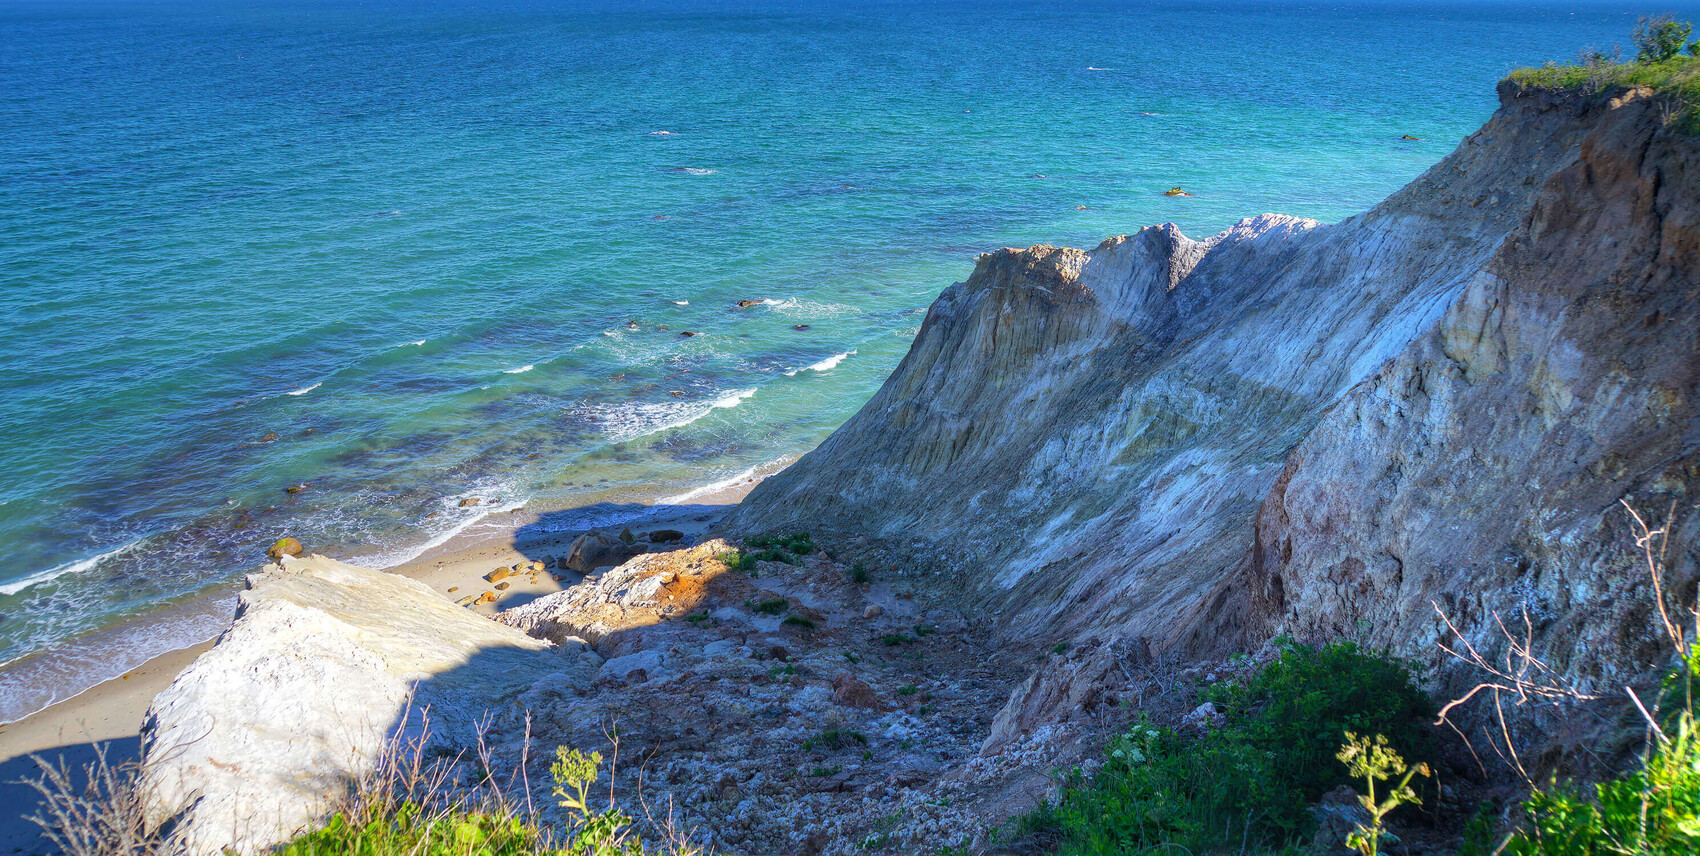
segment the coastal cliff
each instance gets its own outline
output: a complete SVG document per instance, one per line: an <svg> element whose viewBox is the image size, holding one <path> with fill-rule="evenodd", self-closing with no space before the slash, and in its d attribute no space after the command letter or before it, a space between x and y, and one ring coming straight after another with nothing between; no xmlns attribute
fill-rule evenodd
<svg viewBox="0 0 1700 856"><path fill-rule="evenodd" d="M1538 637L1582 642L1560 664L1590 682L1645 676L1658 633L1618 500L1677 516L1667 589L1690 592L1700 517L1693 514L1700 432L1695 410L1700 372L1696 143L1664 125L1665 112L1645 89L1584 97L1505 85L1495 117L1431 170L1372 210L1334 225L1265 214L1198 242L1166 224L1085 251L1044 246L984 254L971 277L938 297L904 362L867 405L819 448L756 488L730 522L740 534L799 529L876 562L927 567L961 587L963 607L995 619L1011 634L1050 640L1133 637L1160 654L1199 657L1259 645L1279 632L1312 639L1350 635L1436 664L1444 624L1432 600L1475 642L1493 647L1493 614L1534 613Z"/></svg>
<svg viewBox="0 0 1700 856"><path fill-rule="evenodd" d="M514 606L493 623L453 605L427 586L313 557L253 577L235 626L153 703L144 776L156 819L174 818L196 853L260 850L320 821L349 781L374 775L387 741L428 703L444 756L489 744L485 765L543 776L529 741L588 747L616 732L637 768L609 778L689 808L708 828L702 843L734 852L901 852L984 844L987 828L1030 806L1054 784L1044 771L1079 764L1136 711L1178 722L1211 714L1182 689L1234 667L1220 659L1290 634L1308 642L1346 637L1435 665L1440 693L1467 678L1438 651L1452 626L1490 654L1504 646L1498 620L1529 618L1529 643L1584 689L1647 681L1665 662L1656 605L1621 502L1671 523L1662 582L1673 603L1693 601L1700 533L1700 145L1667 126L1667 113L1647 90L1562 95L1503 84L1497 114L1447 158L1373 210L1334 225L1267 213L1200 241L1164 224L1084 250L1042 246L985 253L971 277L939 295L903 362L866 406L817 449L756 488L722 524L730 535L786 534L758 553L670 531L663 547Z"/></svg>

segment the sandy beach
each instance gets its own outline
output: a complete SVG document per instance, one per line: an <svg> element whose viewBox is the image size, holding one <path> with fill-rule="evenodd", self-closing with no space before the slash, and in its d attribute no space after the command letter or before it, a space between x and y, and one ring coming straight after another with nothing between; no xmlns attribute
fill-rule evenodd
<svg viewBox="0 0 1700 856"><path fill-rule="evenodd" d="M0 806L0 854L47 853L37 827L23 819L37 803L35 792L17 781L38 771L32 755L76 768L93 760L95 744L107 744L110 761L128 761L138 757L141 722L153 698L217 640L212 639L160 655L131 671L17 721L0 725ZM489 616L574 584L583 577L558 566L581 531L540 532L535 523L549 513L514 515L512 524L494 534L453 540L389 571L420 580L455 602L489 592L493 600L466 607ZM633 522L603 529L613 535L629 527L634 537L647 544L649 532L675 530L684 536L676 543L689 544L702 540L720 518L761 480L759 476L689 496L686 505L655 505L637 514ZM499 569L509 570L495 583L486 578ZM538 561L546 567L541 571L531 570Z"/></svg>

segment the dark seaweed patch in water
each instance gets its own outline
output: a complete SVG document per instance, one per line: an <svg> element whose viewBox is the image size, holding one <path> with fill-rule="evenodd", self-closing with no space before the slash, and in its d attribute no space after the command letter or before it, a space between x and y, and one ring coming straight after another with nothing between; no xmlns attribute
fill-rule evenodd
<svg viewBox="0 0 1700 856"><path fill-rule="evenodd" d="M427 375L417 375L409 377L396 379L374 379L362 385L362 390L367 392L396 390L423 393L434 393L458 391L466 387L467 381L463 378Z"/></svg>
<svg viewBox="0 0 1700 856"><path fill-rule="evenodd" d="M687 463L697 463L754 449L753 445L736 436L718 436L692 437L673 432L653 444L652 453L663 455L676 462Z"/></svg>

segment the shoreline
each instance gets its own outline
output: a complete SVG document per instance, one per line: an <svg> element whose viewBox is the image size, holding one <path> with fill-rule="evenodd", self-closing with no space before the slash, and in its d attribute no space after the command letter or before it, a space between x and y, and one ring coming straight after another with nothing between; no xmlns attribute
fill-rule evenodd
<svg viewBox="0 0 1700 856"><path fill-rule="evenodd" d="M492 531L460 532L403 563L383 570L418 580L452 601L490 591L496 601L467 607L486 617L577 583L579 576L557 568L554 560L565 556L573 540L590 529L631 528L638 535L663 528L684 532L686 543L698 541L759 482L790 462L789 458L751 468L729 479L665 496L651 503L631 502L632 513L624 521L601 526L554 530L539 526L553 511L523 513L523 508L509 512L513 516ZM33 771L29 756L57 751L68 763L79 764L92 759L92 744L134 740L151 700L218 639L216 635L151 657L137 667L0 726L0 771L8 782ZM494 569L541 560L549 566L543 573L520 573L504 581L510 585L499 593L485 577ZM114 760L127 760L137 746L114 746ZM229 596L229 591L204 595L205 601ZM10 837L11 830L0 826L0 841Z"/></svg>

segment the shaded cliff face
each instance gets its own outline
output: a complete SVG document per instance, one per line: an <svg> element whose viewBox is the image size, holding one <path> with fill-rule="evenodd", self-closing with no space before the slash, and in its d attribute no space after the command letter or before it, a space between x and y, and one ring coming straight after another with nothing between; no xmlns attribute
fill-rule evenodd
<svg viewBox="0 0 1700 856"><path fill-rule="evenodd" d="M1620 495L1649 485L1684 496L1694 479L1695 288L1693 144L1663 132L1657 107L1633 93L1606 103L1506 90L1496 116L1436 167L1368 213L1331 226L1272 214L1250 219L1207 241L1189 241L1170 225L1107 241L1090 252L1044 247L986 253L971 277L939 296L907 356L876 397L819 448L756 489L732 518L734 532L806 529L843 548L866 538L900 565L957 573L965 604L1001 616L1009 629L1046 638L1099 634L1144 636L1158 649L1200 654L1260 641L1278 630L1318 636L1371 626L1377 639L1411 653L1433 641L1437 620L1427 601L1458 585L1471 588L1473 628L1483 603L1509 603L1528 586L1533 563L1573 563L1579 577L1601 574L1623 545L1602 546L1598 526ZM1573 581L1549 585L1579 595L1597 590ZM1519 571L1504 559L1512 547L1530 562Z"/></svg>

